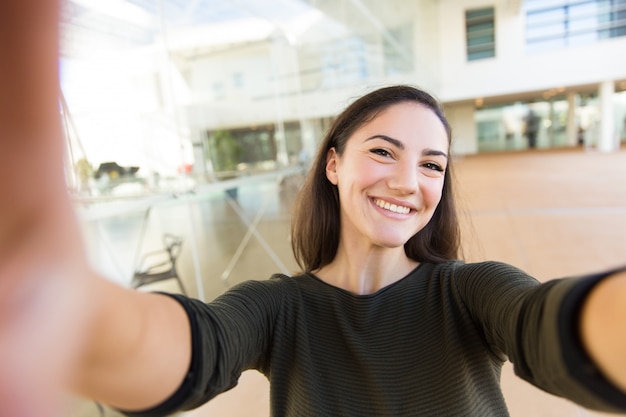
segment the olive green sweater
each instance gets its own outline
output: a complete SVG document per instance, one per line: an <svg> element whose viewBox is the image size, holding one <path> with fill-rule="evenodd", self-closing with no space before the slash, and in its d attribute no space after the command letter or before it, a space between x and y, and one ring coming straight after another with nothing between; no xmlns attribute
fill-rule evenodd
<svg viewBox="0 0 626 417"><path fill-rule="evenodd" d="M216 395L235 386L242 371L253 368L268 376L271 388L271 416L507 416L508 412L500 387L500 372L505 359L513 362L517 374L538 387L591 408L626 412L626 395L609 384L589 361L580 346L576 329L578 307L590 287L604 275L556 280L541 284L513 266L492 262L472 264L451 261L440 265L423 264L399 281L370 295L356 295L325 283L310 274L292 277L277 275L266 281L251 281L238 285L208 304L172 294L186 309L192 326L193 355L189 373L177 393L158 407L139 413L126 413L133 416L163 416L178 410L195 408Z"/></svg>

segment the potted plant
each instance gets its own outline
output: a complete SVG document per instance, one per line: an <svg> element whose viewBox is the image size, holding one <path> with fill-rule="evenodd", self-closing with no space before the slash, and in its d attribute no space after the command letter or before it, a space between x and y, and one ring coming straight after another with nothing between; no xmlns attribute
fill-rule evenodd
<svg viewBox="0 0 626 417"><path fill-rule="evenodd" d="M215 172L220 180L225 180L234 178L238 176L237 165L240 163L243 152L243 148L229 130L215 130L209 137L209 146L212 164ZM237 198L237 187L226 189L226 193L232 198Z"/></svg>

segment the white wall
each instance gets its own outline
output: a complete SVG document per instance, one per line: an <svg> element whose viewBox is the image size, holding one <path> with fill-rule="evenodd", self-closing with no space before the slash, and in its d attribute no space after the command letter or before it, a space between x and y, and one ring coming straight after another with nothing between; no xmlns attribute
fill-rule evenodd
<svg viewBox="0 0 626 417"><path fill-rule="evenodd" d="M442 29L441 89L439 96L444 102L493 96L529 91L537 91L553 88L600 83L606 80L626 79L626 60L623 55L626 50L626 37L603 40L593 44L552 50L539 53L527 53L525 45L525 17L523 11L500 6L495 2L486 2L482 0L466 0L462 2L451 0L441 0L439 4L439 24ZM495 5L496 43L496 58L468 62L466 58L465 43L465 9L487 7Z"/></svg>
<svg viewBox="0 0 626 417"><path fill-rule="evenodd" d="M452 147L451 151L452 155L474 154L478 152L478 147L476 125L474 117L475 109L473 102L445 106L445 112L448 120L452 128Z"/></svg>

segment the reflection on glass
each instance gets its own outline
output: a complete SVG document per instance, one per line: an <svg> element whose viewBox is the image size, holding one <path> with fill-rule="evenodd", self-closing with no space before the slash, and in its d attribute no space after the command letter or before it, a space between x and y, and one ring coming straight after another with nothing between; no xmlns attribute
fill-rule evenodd
<svg viewBox="0 0 626 417"><path fill-rule="evenodd" d="M343 99L353 90L414 71L413 42L416 7L408 3L397 7L349 1L323 2L297 0L191 1L161 0L68 0L63 13L61 75L65 122L71 161L70 186L80 197L101 198L187 190L204 183L223 179L225 171L237 172L238 176L253 175L261 170L280 170L299 165L299 155L312 154L328 122L345 103ZM229 135L242 150L226 157L217 144L216 133Z"/></svg>

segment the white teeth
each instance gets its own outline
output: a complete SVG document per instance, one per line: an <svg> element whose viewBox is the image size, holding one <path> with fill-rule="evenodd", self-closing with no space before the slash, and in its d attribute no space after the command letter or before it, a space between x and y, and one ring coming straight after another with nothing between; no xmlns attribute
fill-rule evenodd
<svg viewBox="0 0 626 417"><path fill-rule="evenodd" d="M382 208L396 213L403 214L407 214L410 212L410 208L389 203L379 199L376 199L375 202L376 205Z"/></svg>

